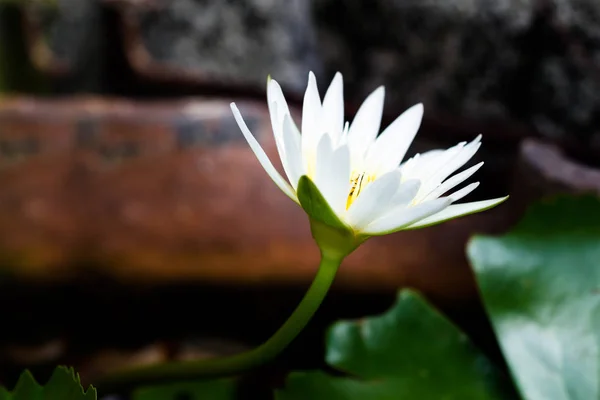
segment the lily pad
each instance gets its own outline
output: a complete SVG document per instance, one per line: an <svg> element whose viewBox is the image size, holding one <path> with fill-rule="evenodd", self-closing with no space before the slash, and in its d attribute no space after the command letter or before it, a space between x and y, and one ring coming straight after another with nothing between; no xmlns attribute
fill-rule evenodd
<svg viewBox="0 0 600 400"><path fill-rule="evenodd" d="M529 400L579 400L600 399L600 199L591 197L560 197L533 206L519 225L511 232L501 237L480 236L473 239L468 248L468 253L475 271L484 302L505 356L523 398Z"/></svg>
<svg viewBox="0 0 600 400"><path fill-rule="evenodd" d="M56 368L46 385L42 386L35 380L29 371L24 371L21 375L13 391L11 392L4 388L0 387L0 400L96 400L97 396L96 389L90 386L86 391L81 385L80 379L73 369L60 366Z"/></svg>
<svg viewBox="0 0 600 400"><path fill-rule="evenodd" d="M433 308L419 295L411 290L400 291L396 304L386 314L357 321L345 321L335 324L328 333L326 360L332 367L351 376L347 377L334 376L320 372L298 372L290 374L285 388L276 393L277 400L362 399L376 400L399 399L492 400L508 398L500 389L501 375L485 356L473 346L466 336Z"/></svg>

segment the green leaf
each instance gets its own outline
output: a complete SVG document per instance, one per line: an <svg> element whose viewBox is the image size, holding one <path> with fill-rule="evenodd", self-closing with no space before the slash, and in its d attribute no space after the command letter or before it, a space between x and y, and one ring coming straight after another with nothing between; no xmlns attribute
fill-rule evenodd
<svg viewBox="0 0 600 400"><path fill-rule="evenodd" d="M189 382L184 382L153 386L136 389L133 393L132 400L177 400L181 399L192 400L203 400L207 399L214 400L232 400L236 398L237 385L234 379L220 379L220 380Z"/></svg>
<svg viewBox="0 0 600 400"><path fill-rule="evenodd" d="M297 189L298 198L302 207L309 216L310 218L329 226L341 230L348 231L349 229L337 216L314 183L305 175L300 178Z"/></svg>
<svg viewBox="0 0 600 400"><path fill-rule="evenodd" d="M513 231L501 237L477 237L469 244L468 251L486 307L506 358L523 398L529 400L600 399L600 199L591 197L561 197L535 205Z"/></svg>
<svg viewBox="0 0 600 400"><path fill-rule="evenodd" d="M385 314L360 321L346 321L335 324L328 334L326 359L330 365L355 377L334 377L321 372L292 373L284 389L276 393L276 398L280 400L360 399L379 400L389 399L400 400L434 399L457 400L502 399L507 397L500 392L498 385L498 373L488 360L471 344L466 336L415 293L407 290L400 292L395 306Z"/></svg>
<svg viewBox="0 0 600 400"><path fill-rule="evenodd" d="M10 392L4 388L0 387L0 400L93 400L97 399L97 394L96 389L90 386L86 392L81 385L79 376L70 368L59 366L54 371L51 377L44 387L38 384L29 371L24 371L21 375L13 391Z"/></svg>

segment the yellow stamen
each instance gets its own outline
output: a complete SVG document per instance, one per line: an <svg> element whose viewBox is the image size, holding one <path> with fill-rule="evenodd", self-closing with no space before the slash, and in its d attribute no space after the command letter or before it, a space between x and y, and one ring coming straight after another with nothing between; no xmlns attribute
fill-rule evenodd
<svg viewBox="0 0 600 400"><path fill-rule="evenodd" d="M367 176L365 172L358 173L354 172L351 176L351 187L348 196L347 200L346 209L349 209L352 204L356 199L359 195L362 190L371 182L375 180L375 176L371 175Z"/></svg>

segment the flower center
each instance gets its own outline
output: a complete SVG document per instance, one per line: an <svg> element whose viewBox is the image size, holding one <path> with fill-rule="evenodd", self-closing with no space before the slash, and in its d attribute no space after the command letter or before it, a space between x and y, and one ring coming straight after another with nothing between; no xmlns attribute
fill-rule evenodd
<svg viewBox="0 0 600 400"><path fill-rule="evenodd" d="M346 209L347 211L356 199L364 188L371 182L375 180L375 175L368 175L364 172L353 172L350 179L351 185L347 200Z"/></svg>

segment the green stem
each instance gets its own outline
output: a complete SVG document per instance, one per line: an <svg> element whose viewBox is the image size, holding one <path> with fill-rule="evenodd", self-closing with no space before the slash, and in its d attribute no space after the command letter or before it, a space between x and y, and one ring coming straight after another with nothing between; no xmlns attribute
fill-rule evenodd
<svg viewBox="0 0 600 400"><path fill-rule="evenodd" d="M100 382L100 388L146 383L153 383L166 380L186 380L233 375L249 370L269 362L290 344L311 319L326 295L334 279L342 259L323 255L318 271L310 287L302 300L293 313L272 337L258 347L247 352L234 356L215 359L188 361L171 362L129 370L117 371L113 374L106 377Z"/></svg>

